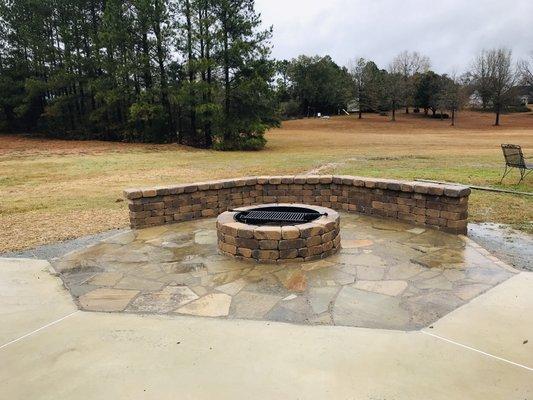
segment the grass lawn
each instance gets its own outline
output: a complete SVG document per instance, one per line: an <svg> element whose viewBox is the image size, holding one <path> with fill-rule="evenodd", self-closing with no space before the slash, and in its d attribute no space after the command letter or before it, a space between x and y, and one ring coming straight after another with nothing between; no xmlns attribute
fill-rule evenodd
<svg viewBox="0 0 533 400"><path fill-rule="evenodd" d="M312 171L323 174L345 174L406 179L423 178L506 188L533 192L533 174L517 187L518 172L514 172L499 186L503 165L500 143L514 143L522 145L527 156L533 157L533 113L504 115L501 127L493 127L493 114L461 112L456 127L449 127L449 121L431 120L421 116L400 114L396 123L389 122L388 118L375 115L365 115L363 120L352 117L336 117L329 120L308 119L285 122L281 129L273 129L267 134L268 144L264 151L247 153L242 152L226 153L186 148L175 145L154 145L31 139L23 136L0 136L0 252L30 248L38 245L127 226L128 222L127 206L121 194L123 188L199 181L228 177L301 173ZM470 221L487 221L507 223L533 233L533 197L490 193L474 191L471 197Z"/></svg>

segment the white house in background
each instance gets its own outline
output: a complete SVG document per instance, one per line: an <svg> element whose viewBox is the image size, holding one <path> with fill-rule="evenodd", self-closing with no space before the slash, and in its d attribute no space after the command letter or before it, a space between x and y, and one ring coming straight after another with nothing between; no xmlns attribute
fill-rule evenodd
<svg viewBox="0 0 533 400"><path fill-rule="evenodd" d="M355 113L359 112L359 105L358 100L354 99L350 101L349 101L347 105L347 112L350 113Z"/></svg>
<svg viewBox="0 0 533 400"><path fill-rule="evenodd" d="M468 107L471 108L480 108L483 106L483 102L481 97L478 91L474 91L470 96L468 102Z"/></svg>
<svg viewBox="0 0 533 400"><path fill-rule="evenodd" d="M528 86L524 85L522 86L518 86L517 89L517 102L522 105L524 106L528 106L529 104L533 104L533 86Z"/></svg>
<svg viewBox="0 0 533 400"><path fill-rule="evenodd" d="M514 88L515 90L516 96L513 102L514 105L521 105L528 106L528 104L533 104L533 87L529 86L518 86ZM469 108L478 109L482 108L483 104L482 99L478 91L474 91L470 96L467 105ZM488 102L487 107L491 106L492 102Z"/></svg>

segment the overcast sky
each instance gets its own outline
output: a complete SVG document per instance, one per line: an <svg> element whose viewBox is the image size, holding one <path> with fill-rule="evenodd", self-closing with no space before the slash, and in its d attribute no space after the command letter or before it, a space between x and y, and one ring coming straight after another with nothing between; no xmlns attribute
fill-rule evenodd
<svg viewBox="0 0 533 400"><path fill-rule="evenodd" d="M430 57L434 70L441 73L462 72L469 67L475 54L482 49L503 46L511 48L515 58L523 58L533 50L533 0L446 0L432 1L396 0L256 0L256 10L261 13L264 25L274 25L273 56L280 59L290 59L300 54L315 55L331 55L337 63L346 65L350 59L361 56L375 61L381 67L385 68L395 55L403 50L416 50Z"/></svg>

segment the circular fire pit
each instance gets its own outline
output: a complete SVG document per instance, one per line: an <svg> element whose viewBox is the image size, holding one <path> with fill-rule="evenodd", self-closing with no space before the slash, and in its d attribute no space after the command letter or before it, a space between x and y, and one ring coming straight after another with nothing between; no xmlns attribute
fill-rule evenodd
<svg viewBox="0 0 533 400"><path fill-rule="evenodd" d="M218 247L223 254L241 259L271 263L293 261L312 261L327 257L338 251L340 247L340 218L337 212L328 208L316 206L296 204L267 204L259 206L244 207L222 213L217 219L218 241Z"/></svg>

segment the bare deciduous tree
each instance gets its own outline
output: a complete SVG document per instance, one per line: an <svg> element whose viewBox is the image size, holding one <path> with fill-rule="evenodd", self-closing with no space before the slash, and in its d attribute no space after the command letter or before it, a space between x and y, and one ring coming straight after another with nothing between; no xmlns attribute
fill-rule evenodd
<svg viewBox="0 0 533 400"><path fill-rule="evenodd" d="M519 61L518 66L518 70L521 78L526 85L533 85L533 53L532 51L530 58L527 60L523 60Z"/></svg>
<svg viewBox="0 0 533 400"><path fill-rule="evenodd" d="M405 93L406 113L409 113L409 107L412 103L413 99L414 91L413 77L417 74L427 72L431 66L429 57L422 55L416 51L412 52L407 51L403 51L395 57L389 67L389 71L392 73L401 75L404 81Z"/></svg>
<svg viewBox="0 0 533 400"><path fill-rule="evenodd" d="M442 110L449 110L451 113L451 126L455 126L457 112L462 106L466 100L464 88L461 84L460 79L454 74L450 75L443 75L441 78L441 87L438 96L438 105L441 110L441 117L442 115Z"/></svg>
<svg viewBox="0 0 533 400"><path fill-rule="evenodd" d="M386 75L385 83L386 95L390 103L392 113L391 117L391 121L396 121L396 111L404 98L405 100L405 81L400 73L390 73Z"/></svg>
<svg viewBox="0 0 533 400"><path fill-rule="evenodd" d="M363 100L365 85L365 68L367 61L363 58L359 58L349 63L351 64L349 68L350 73L353 78L354 82L354 92L356 99L358 103L358 118L361 119L362 118Z"/></svg>
<svg viewBox="0 0 533 400"><path fill-rule="evenodd" d="M516 81L517 74L512 64L512 51L501 47L501 49L493 49L481 52L474 61L472 69L472 73L474 84L482 97L486 96L491 102L496 115L495 126L500 126L500 114L510 102L512 99L512 94Z"/></svg>
<svg viewBox="0 0 533 400"><path fill-rule="evenodd" d="M479 95L482 105L483 111L490 105L492 94L492 89L491 72L488 63L488 58L485 51L484 51L478 55L473 64L471 72L469 73L471 86Z"/></svg>

